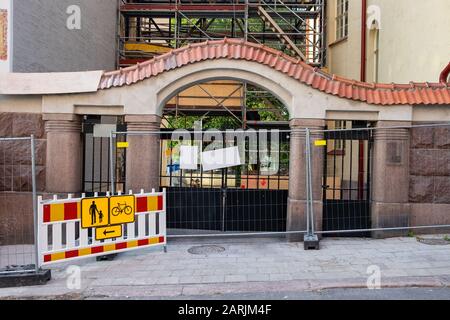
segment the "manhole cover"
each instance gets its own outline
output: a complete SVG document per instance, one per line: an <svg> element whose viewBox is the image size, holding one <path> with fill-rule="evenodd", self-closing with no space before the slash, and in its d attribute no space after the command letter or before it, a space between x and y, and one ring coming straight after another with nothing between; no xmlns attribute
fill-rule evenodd
<svg viewBox="0 0 450 320"><path fill-rule="evenodd" d="M221 252L225 251L225 248L217 245L204 245L202 246L195 246L188 249L188 252L192 254L204 255L221 253Z"/></svg>
<svg viewBox="0 0 450 320"><path fill-rule="evenodd" d="M417 241L424 244L431 245L450 245L450 241L447 240L442 238L425 238L417 237Z"/></svg>

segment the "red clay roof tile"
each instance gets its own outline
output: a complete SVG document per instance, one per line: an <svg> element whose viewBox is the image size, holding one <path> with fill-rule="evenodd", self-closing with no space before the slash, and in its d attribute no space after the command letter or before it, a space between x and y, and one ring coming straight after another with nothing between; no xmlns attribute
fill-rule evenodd
<svg viewBox="0 0 450 320"><path fill-rule="evenodd" d="M211 40L201 43L191 44L182 48L176 49L140 64L120 70L104 73L99 84L99 89L107 89L135 83L167 71L200 61L226 58L231 59L244 59L266 65L322 92L344 98L380 105L409 104L450 104L450 88L448 83L417 83L411 82L407 84L376 84L360 82L329 74L317 68L311 66L298 59L294 58L272 48L238 39L225 39L221 40Z"/></svg>

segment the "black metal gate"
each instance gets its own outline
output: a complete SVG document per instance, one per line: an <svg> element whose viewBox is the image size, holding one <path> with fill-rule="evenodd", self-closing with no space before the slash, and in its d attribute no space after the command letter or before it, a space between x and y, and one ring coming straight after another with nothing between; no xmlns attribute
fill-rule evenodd
<svg viewBox="0 0 450 320"><path fill-rule="evenodd" d="M325 159L323 183L323 231L330 231L357 230L371 228L370 199L370 183L372 140L371 130L366 130L368 123L364 121L337 121L332 124L332 127L340 130L326 132L327 145ZM329 233L325 235L353 237L370 236L367 232L349 232L347 233ZM344 130L350 128L362 130Z"/></svg>
<svg viewBox="0 0 450 320"><path fill-rule="evenodd" d="M196 233L214 231L223 232L236 231L243 232L256 231L286 231L287 201L288 193L289 149L289 135L285 132L280 132L277 152L279 156L279 167L276 174L267 175L261 174L261 160L258 155L258 161L254 164L249 164L206 172L202 170L201 166L196 170L180 170L176 157L176 147L170 139L170 133L163 136L161 142L161 164L160 185L167 189L167 228L192 230ZM246 159L250 151L248 145L245 149ZM260 142L258 134L258 147Z"/></svg>
<svg viewBox="0 0 450 320"><path fill-rule="evenodd" d="M111 116L85 115L83 118L82 128L83 148L83 192L88 196L93 196L95 192L102 196L111 189L110 164L110 131L126 131L126 126L123 122L123 117ZM120 190L124 190L125 182L125 149L115 149L115 161L116 165L115 172L116 189L120 185ZM119 136L114 141L124 140L127 137Z"/></svg>

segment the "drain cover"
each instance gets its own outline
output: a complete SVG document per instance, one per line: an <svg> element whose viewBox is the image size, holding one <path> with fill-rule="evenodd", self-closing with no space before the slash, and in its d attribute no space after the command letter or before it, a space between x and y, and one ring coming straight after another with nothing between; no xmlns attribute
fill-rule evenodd
<svg viewBox="0 0 450 320"><path fill-rule="evenodd" d="M192 254L204 255L221 253L221 252L225 251L225 248L217 245L203 245L201 246L195 246L188 249L188 252Z"/></svg>
<svg viewBox="0 0 450 320"><path fill-rule="evenodd" d="M424 244L431 245L450 245L450 241L447 240L442 238L427 238L417 237L417 241Z"/></svg>

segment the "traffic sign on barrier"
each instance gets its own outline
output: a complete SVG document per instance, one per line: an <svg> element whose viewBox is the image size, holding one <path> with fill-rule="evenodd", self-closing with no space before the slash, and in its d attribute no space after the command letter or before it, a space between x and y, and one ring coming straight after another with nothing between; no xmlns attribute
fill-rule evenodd
<svg viewBox="0 0 450 320"><path fill-rule="evenodd" d="M110 224L109 219L109 197L99 197L97 198L83 198L81 202L81 227L84 228L101 227L106 226Z"/></svg>
<svg viewBox="0 0 450 320"><path fill-rule="evenodd" d="M113 225L115 226L111 226L96 228L96 240L102 240L114 238L118 238L122 236L122 226L120 225Z"/></svg>
<svg viewBox="0 0 450 320"><path fill-rule="evenodd" d="M124 196L114 196L109 198L110 218L110 225L133 223L135 220L135 199L134 195L126 195Z"/></svg>

